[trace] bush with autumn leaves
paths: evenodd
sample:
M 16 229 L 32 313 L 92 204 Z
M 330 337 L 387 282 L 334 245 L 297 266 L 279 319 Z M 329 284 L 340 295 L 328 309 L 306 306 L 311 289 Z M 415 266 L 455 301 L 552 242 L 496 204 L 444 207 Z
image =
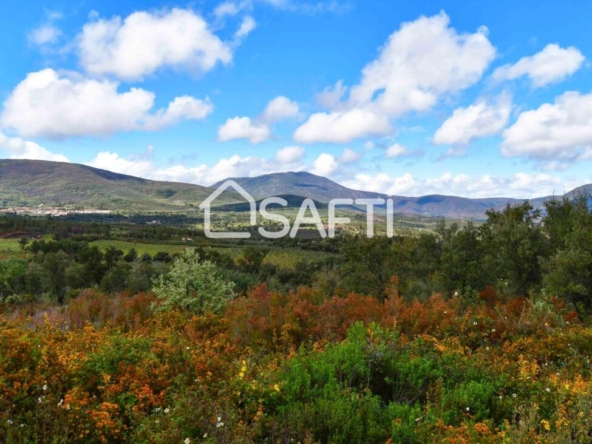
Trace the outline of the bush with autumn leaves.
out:
M 246 443 L 257 442 L 284 443 L 418 443 L 589 442 L 592 438 L 592 373 L 589 357 L 592 353 L 592 328 L 558 299 L 534 303 L 524 298 L 501 298 L 490 288 L 471 301 L 459 295 L 448 298 L 435 294 L 425 301 L 407 300 L 398 294 L 396 277 L 383 300 L 356 294 L 330 296 L 318 289 L 304 287 L 287 294 L 270 291 L 264 284 L 233 300 L 222 311 L 198 313 L 179 307 L 163 311 L 161 298 L 147 294 L 110 297 L 89 289 L 65 306 L 32 306 L 4 311 L 0 319 L 0 438 L 7 443 Z

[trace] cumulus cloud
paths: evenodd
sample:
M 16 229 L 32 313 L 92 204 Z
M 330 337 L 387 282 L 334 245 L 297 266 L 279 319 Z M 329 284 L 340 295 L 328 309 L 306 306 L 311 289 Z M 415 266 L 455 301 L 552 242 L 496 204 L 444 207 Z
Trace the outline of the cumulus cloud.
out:
M 337 170 L 339 165 L 337 161 L 333 155 L 325 153 L 323 153 L 315 160 L 313 168 L 311 172 L 314 174 L 321 176 L 328 176 Z
M 317 113 L 310 116 L 308 120 L 296 130 L 293 136 L 295 141 L 306 144 L 323 142 L 330 143 L 348 143 L 357 138 L 373 136 L 383 136 L 393 132 L 387 116 L 374 110 L 367 108 L 356 108 L 346 111 L 339 111 L 327 113 Z
M 27 137 L 41 136 L 57 139 L 73 136 L 100 136 L 122 131 L 159 129 L 177 123 L 182 120 L 200 120 L 212 111 L 212 106 L 209 100 L 202 101 L 188 96 L 178 97 L 171 102 L 166 110 L 157 110 L 154 114 L 150 114 L 155 98 L 154 93 L 138 88 L 131 88 L 128 92 L 118 93 L 118 83 L 106 80 L 87 79 L 73 73 L 61 75 L 52 69 L 45 69 L 38 72 L 30 73 L 12 92 L 5 102 L 3 111 L 0 115 L 0 127 L 16 130 L 21 135 Z
M 389 159 L 405 156 L 409 154 L 409 152 L 408 148 L 397 143 L 395 143 L 386 149 L 386 157 Z
M 141 177 L 146 177 L 152 174 L 153 168 L 152 163 L 146 159 L 140 159 L 128 160 L 119 156 L 116 152 L 99 152 L 97 155 L 88 165 L 96 168 L 103 169 L 118 173 Z
M 495 56 L 495 49 L 487 37 L 487 29 L 483 27 L 473 34 L 460 34 L 449 25 L 449 18 L 444 12 L 432 17 L 421 17 L 412 22 L 405 23 L 389 37 L 377 58 L 363 69 L 360 83 L 352 87 L 347 101 L 339 102 L 336 98 L 342 96 L 345 91 L 340 83 L 316 97 L 325 105 L 332 105 L 334 112 L 313 114 L 295 133 L 295 139 L 303 143 L 326 142 L 339 143 L 348 142 L 357 138 L 388 133 L 386 127 L 390 118 L 395 118 L 411 111 L 425 111 L 431 109 L 442 95 L 463 90 L 477 82 Z M 343 135 L 344 121 L 351 128 Z M 360 118 L 364 122 L 356 122 Z
M 535 88 L 544 86 L 551 83 L 561 81 L 579 70 L 585 59 L 581 52 L 575 47 L 562 48 L 556 44 L 549 44 L 541 51 L 535 55 L 521 58 L 517 63 L 504 65 L 496 69 L 493 74 L 494 80 L 512 80 L 523 76 L 527 76 Z
M 296 146 L 289 146 L 277 151 L 275 155 L 275 159 L 278 163 L 283 164 L 290 164 L 301 160 L 305 152 L 304 148 Z
M 7 151 L 11 159 L 21 159 L 42 160 L 62 162 L 68 162 L 68 158 L 60 154 L 56 154 L 52 153 L 45 148 L 32 141 L 28 141 L 18 137 L 9 137 L 0 132 L 0 148 Z
M 215 67 L 218 63 L 227 64 L 232 60 L 232 52 L 230 47 L 211 31 L 206 21 L 190 9 L 174 9 L 151 13 L 142 11 L 132 13 L 124 19 L 118 16 L 108 19 L 98 19 L 86 24 L 78 40 L 78 49 L 81 63 L 85 70 L 94 75 L 111 75 L 127 80 L 139 79 L 154 72 L 160 68 L 167 67 L 205 73 Z
M 277 122 L 298 116 L 299 110 L 298 105 L 294 102 L 283 96 L 278 96 L 270 101 L 261 115 L 252 120 L 250 117 L 236 117 L 230 118 L 222 125 L 218 128 L 218 140 L 223 141 L 228 141 L 238 139 L 248 139 L 250 143 L 255 144 L 265 141 L 271 137 L 271 127 Z
M 515 157 L 520 156 L 536 160 L 545 163 L 547 167 L 559 167 L 563 164 L 585 159 L 592 158 L 592 94 L 581 94 L 577 92 L 567 92 L 556 98 L 553 104 L 547 103 L 534 110 L 522 112 L 515 123 L 503 132 L 502 154 L 508 157 Z
M 315 98 L 318 105 L 324 108 L 331 109 L 335 108 L 340 102 L 342 98 L 347 92 L 347 87 L 343 85 L 343 81 L 339 80 L 333 87 L 328 87 L 324 89 L 322 93 L 317 93 Z
M 265 141 L 270 137 L 271 133 L 269 126 L 262 124 L 258 124 L 254 122 L 248 117 L 235 117 L 227 120 L 218 130 L 218 140 L 223 142 L 238 139 L 247 139 L 252 144 L 256 144 Z
M 490 103 L 485 100 L 478 101 L 477 103 L 464 108 L 459 108 L 454 111 L 452 116 L 446 120 L 436 132 L 433 138 L 433 143 L 437 145 L 445 144 L 450 145 L 466 145 L 474 139 L 484 137 L 496 135 L 502 131 L 508 123 L 512 107 L 510 95 L 503 94 Z
M 542 173 L 518 173 L 507 176 L 494 176 L 486 174 L 481 176 L 473 177 L 462 174 L 454 175 L 450 173 L 445 173 L 438 177 L 421 179 L 414 177 L 408 173 L 398 176 L 392 176 L 386 173 L 374 174 L 358 174 L 352 179 L 341 183 L 350 188 L 383 193 L 391 195 L 410 196 L 421 196 L 431 194 L 453 195 L 471 198 L 506 197 L 532 198 L 555 194 L 570 190 L 586 183 L 586 179 L 574 179 L 564 180 L 556 176 Z
M 258 120 L 266 124 L 271 125 L 279 121 L 285 120 L 297 117 L 299 113 L 299 109 L 298 104 L 283 96 L 278 96 L 269 102 Z
M 356 163 L 361 158 L 363 153 L 359 152 L 357 152 L 349 148 L 345 148 L 341 156 L 338 158 L 339 162 L 347 164 L 354 163 Z

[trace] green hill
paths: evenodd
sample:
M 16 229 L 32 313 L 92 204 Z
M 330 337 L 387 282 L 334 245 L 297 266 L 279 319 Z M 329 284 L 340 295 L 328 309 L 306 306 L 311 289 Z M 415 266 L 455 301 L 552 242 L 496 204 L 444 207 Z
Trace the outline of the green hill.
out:
M 62 206 L 69 208 L 85 208 L 132 211 L 185 211 L 199 205 L 213 190 L 209 188 L 197 185 L 149 180 L 111 172 L 79 164 L 30 160 L 0 160 L 0 208 L 44 205 L 45 207 Z M 215 203 L 220 204 L 235 202 L 237 197 L 231 193 L 224 193 Z

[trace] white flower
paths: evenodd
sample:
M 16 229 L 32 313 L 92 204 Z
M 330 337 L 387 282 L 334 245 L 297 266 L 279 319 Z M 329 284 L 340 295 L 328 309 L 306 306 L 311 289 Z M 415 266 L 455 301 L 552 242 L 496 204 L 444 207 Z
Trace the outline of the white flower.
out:
M 44 385 L 43 385 L 42 389 L 44 390 L 42 391 L 46 391 L 48 387 L 46 384 Z
M 486 350 L 489 351 L 489 347 L 486 347 Z
M 165 408 L 164 413 L 167 414 L 171 411 L 170 410 L 167 406 L 167 408 Z
M 454 294 L 454 296 L 459 296 L 459 294 L 457 290 Z
M 420 418 L 416 418 L 415 421 L 418 422 L 422 419 Z
M 466 410 L 467 412 L 470 411 L 470 407 L 467 407 Z
M 26 427 L 25 426 L 25 425 L 21 423 L 20 426 L 22 428 Z
M 159 424 L 159 420 L 156 420 L 155 423 L 158 424 Z
M 217 422 L 221 422 L 222 418 L 220 417 L 218 417 L 217 420 Z
M 497 330 L 494 329 L 492 329 L 491 332 L 493 333 Z
M 545 392 L 550 392 L 551 391 L 550 388 L 547 387 L 545 390 L 547 391 Z
M 222 422 L 218 422 L 220 423 L 217 423 L 216 427 L 219 428 L 224 427 L 224 423 Z
M 39 397 L 38 399 L 38 403 L 42 403 L 43 399 L 43 397 Z
M 13 423 L 13 421 L 11 420 L 7 420 L 7 423 L 10 425 L 14 424 Z
M 190 444 L 191 441 L 190 438 L 186 438 L 184 441 L 184 444 Z
M 207 438 L 208 434 L 206 433 L 204 433 L 203 437 L 204 439 Z
M 186 350 L 189 350 L 191 348 L 188 346 L 187 345 Z
M 473 324 L 474 325 L 476 326 L 478 324 L 475 320 Z

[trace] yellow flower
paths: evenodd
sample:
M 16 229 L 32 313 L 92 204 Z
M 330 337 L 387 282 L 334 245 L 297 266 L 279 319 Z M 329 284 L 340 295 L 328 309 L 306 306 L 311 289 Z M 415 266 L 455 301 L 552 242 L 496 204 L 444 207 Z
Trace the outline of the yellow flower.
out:
M 550 425 L 548 421 L 543 419 L 541 422 L 541 424 L 546 431 L 550 431 Z
M 275 391 L 280 392 L 280 388 L 278 384 L 275 384 L 273 388 L 274 388 Z
M 244 376 L 244 372 L 240 372 L 239 375 L 240 378 L 242 379 Z

